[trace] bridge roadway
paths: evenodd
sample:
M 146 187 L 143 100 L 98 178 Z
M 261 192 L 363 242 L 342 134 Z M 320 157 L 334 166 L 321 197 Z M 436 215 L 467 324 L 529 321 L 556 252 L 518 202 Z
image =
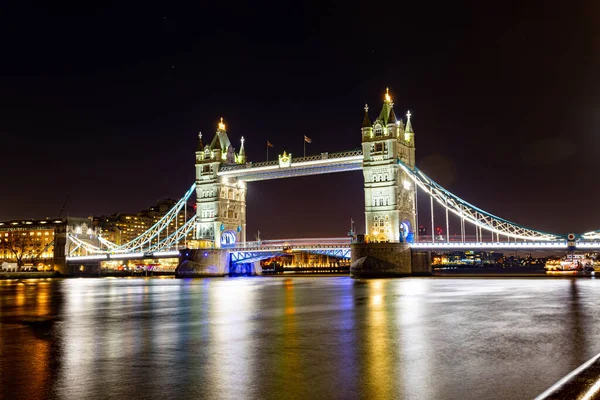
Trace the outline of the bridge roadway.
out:
M 258 242 L 247 242 L 234 247 L 226 248 L 231 253 L 231 262 L 235 264 L 252 262 L 278 255 L 288 254 L 295 251 L 300 251 L 337 257 L 347 259 L 351 258 L 350 247 L 350 237 L 338 238 L 294 239 L 267 240 Z M 568 251 L 568 245 L 566 241 L 510 242 L 481 242 L 471 241 L 467 242 L 453 241 L 448 242 L 444 241 L 421 241 L 410 244 L 411 248 L 423 250 L 439 251 L 464 250 L 521 250 L 542 251 L 547 250 Z M 169 250 L 158 252 L 145 252 L 88 255 L 67 257 L 67 262 L 117 260 L 124 260 L 150 258 L 172 258 L 180 256 L 180 250 Z M 576 250 L 591 251 L 600 251 L 600 241 L 592 241 L 578 240 L 576 244 Z

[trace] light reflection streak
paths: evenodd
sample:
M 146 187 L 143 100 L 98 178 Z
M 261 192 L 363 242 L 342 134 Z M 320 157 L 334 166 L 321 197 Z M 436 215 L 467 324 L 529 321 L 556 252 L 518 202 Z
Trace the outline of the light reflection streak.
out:
M 425 307 L 428 303 L 425 298 L 426 294 L 431 292 L 429 287 L 430 280 L 421 278 L 398 281 L 401 295 L 397 310 L 401 328 L 399 334 L 399 350 L 402 354 L 397 367 L 401 373 L 405 397 L 410 398 L 435 398 L 434 393 L 429 393 L 432 389 L 429 380 L 433 372 L 430 364 L 432 344 L 428 336 L 426 326 L 423 322 L 427 317 Z
M 95 312 L 95 307 L 92 288 L 94 284 L 82 279 L 65 281 L 66 292 L 64 308 L 62 312 L 63 316 L 63 322 L 60 326 L 61 347 L 63 353 L 62 362 L 59 372 L 58 393 L 64 398 L 87 398 L 94 394 L 94 374 L 92 362 L 97 356 L 93 340 L 98 332 L 89 332 L 93 325 L 90 314 Z
M 218 395 L 214 398 L 241 399 L 252 398 L 249 391 L 250 385 L 241 382 L 253 382 L 252 354 L 249 346 L 252 333 L 252 324 L 251 317 L 254 313 L 256 305 L 254 289 L 249 280 L 241 279 L 216 281 L 210 293 L 210 339 L 208 345 L 210 349 L 209 372 L 215 391 Z
M 368 378 L 366 380 L 369 396 L 376 396 L 377 398 L 390 399 L 395 397 L 394 383 L 391 358 L 393 349 L 391 345 L 390 330 L 388 318 L 388 311 L 383 300 L 386 288 L 383 281 L 378 280 L 369 282 L 368 289 L 368 294 L 369 300 L 367 312 L 366 352 L 365 363 L 366 374 Z
M 281 364 L 281 368 L 283 377 L 283 381 L 290 381 L 296 376 L 300 367 L 297 321 L 296 320 L 295 297 L 295 292 L 292 278 L 288 278 L 283 281 L 284 285 L 284 315 L 282 325 L 283 337 L 284 343 L 281 344 L 281 347 L 286 350 L 283 357 L 277 357 Z

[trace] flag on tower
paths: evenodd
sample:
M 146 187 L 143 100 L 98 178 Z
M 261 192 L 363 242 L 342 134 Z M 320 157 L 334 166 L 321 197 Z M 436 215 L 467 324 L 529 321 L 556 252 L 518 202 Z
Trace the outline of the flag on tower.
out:
M 271 147 L 271 148 L 275 146 L 267 140 L 267 147 Z
M 312 143 L 312 139 L 307 137 L 308 136 L 304 135 L 304 141 L 308 143 Z

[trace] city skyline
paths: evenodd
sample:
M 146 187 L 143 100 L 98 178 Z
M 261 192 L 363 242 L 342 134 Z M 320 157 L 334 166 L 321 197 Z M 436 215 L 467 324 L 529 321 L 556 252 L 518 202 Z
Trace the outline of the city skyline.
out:
M 477 206 L 516 223 L 553 233 L 582 232 L 600 228 L 600 218 L 592 213 L 600 193 L 593 184 L 600 171 L 594 162 L 599 121 L 594 107 L 598 99 L 590 89 L 598 80 L 591 5 L 567 6 L 556 3 L 542 11 L 524 6 L 474 7 L 448 6 L 433 17 L 414 4 L 389 11 L 402 12 L 400 31 L 394 21 L 376 21 L 363 8 L 324 6 L 316 16 L 307 9 L 273 9 L 264 15 L 242 8 L 231 11 L 226 20 L 208 17 L 222 10 L 198 8 L 196 14 L 150 7 L 138 15 L 133 8 L 117 13 L 83 7 L 77 18 L 66 9 L 45 9 L 16 4 L 7 12 L 13 17 L 3 29 L 19 27 L 20 33 L 4 52 L 8 62 L 2 67 L 2 134 L 0 140 L 8 173 L 1 184 L 0 219 L 57 217 L 68 193 L 72 193 L 66 212 L 80 217 L 144 209 L 159 198 L 179 198 L 194 179 L 194 155 L 199 130 L 210 141 L 222 116 L 235 145 L 244 136 L 249 161 L 265 161 L 267 140 L 271 142 L 270 159 L 285 151 L 302 156 L 305 135 L 313 141 L 305 145 L 308 155 L 359 148 L 364 102 L 370 105 L 373 120 L 381 106 L 386 87 L 390 88 L 398 117 L 411 110 L 419 167 L 443 186 Z M 258 230 L 269 237 L 342 236 L 348 231 L 351 217 L 364 230 L 364 199 L 360 171 L 248 184 L 248 237 Z M 556 32 L 552 27 L 576 19 L 573 30 Z M 579 82 L 565 77 L 580 76 Z

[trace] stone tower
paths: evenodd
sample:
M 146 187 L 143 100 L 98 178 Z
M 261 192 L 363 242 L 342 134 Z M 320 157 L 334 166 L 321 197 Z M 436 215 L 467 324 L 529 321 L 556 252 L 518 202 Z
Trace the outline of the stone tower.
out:
M 362 138 L 365 205 L 365 228 L 370 242 L 388 242 L 413 241 L 416 225 L 415 184 L 402 170 L 398 163 L 400 161 L 409 167 L 414 169 L 415 159 L 414 134 L 410 119 L 411 115 L 408 111 L 406 125 L 394 114 L 392 99 L 387 89 L 383 105 L 379 115 L 373 123 L 368 114 L 369 107 L 365 104 L 365 112 L 362 127 Z
M 202 133 L 199 134 L 199 144 L 196 153 L 196 207 L 197 221 L 195 229 L 195 238 L 201 242 L 201 247 L 220 248 L 224 246 L 246 241 L 246 183 L 235 178 L 219 177 L 218 173 L 221 166 L 236 164 L 244 164 L 246 160 L 244 145 L 244 140 L 242 136 L 240 150 L 237 154 L 228 137 L 225 125 L 222 117 L 212 142 L 208 145 L 204 146 L 202 142 Z

